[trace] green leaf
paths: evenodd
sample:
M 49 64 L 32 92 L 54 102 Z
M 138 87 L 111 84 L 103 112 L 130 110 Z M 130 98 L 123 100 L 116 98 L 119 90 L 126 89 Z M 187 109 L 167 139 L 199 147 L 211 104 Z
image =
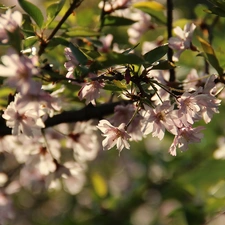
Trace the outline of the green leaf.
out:
M 30 16 L 26 15 L 28 14 L 23 14 L 23 20 L 22 29 L 25 34 L 25 35 L 30 36 L 34 36 L 35 34 L 34 27 L 32 26 L 32 22 Z
M 86 56 L 79 48 L 75 46 L 71 43 L 70 42 L 69 47 L 71 50 L 74 56 L 78 61 L 81 65 L 86 65 L 87 61 L 88 60 Z
M 123 52 L 123 54 L 128 54 L 133 50 L 139 45 L 139 43 L 137 44 L 131 48 L 128 49 Z
M 154 70 L 169 70 L 175 68 L 175 65 L 171 62 L 167 60 L 160 60 L 159 62 L 155 63 L 151 69 Z
M 223 74 L 223 70 L 219 64 L 219 62 L 215 54 L 214 50 L 210 44 L 200 37 L 198 37 L 198 39 L 200 42 L 204 52 L 206 56 L 206 58 L 211 65 L 213 66 L 220 76 L 224 75 Z
M 65 0 L 62 0 L 58 1 L 52 4 L 48 7 L 46 11 L 47 11 L 47 18 L 46 27 L 50 26 L 49 25 L 55 18 L 61 10 L 65 3 Z
M 66 38 L 60 37 L 55 37 L 50 40 L 52 41 L 50 41 L 48 46 L 46 47 L 48 48 L 52 48 L 57 46 L 60 45 L 67 47 L 70 45 L 70 42 L 65 39 Z
M 112 16 L 106 16 L 104 22 L 104 26 L 127 26 L 131 25 L 136 22 L 136 21 L 126 18 L 122 17 Z
M 159 60 L 167 53 L 168 49 L 168 44 L 167 44 L 157 47 L 154 49 L 146 53 L 144 56 L 145 61 L 150 65 L 153 63 L 158 61 Z
M 4 4 L 0 4 L 0 9 L 5 10 L 11 9 L 17 6 L 13 5 L 15 6 L 5 6 Z
M 16 50 L 17 50 L 18 54 L 21 50 L 21 40 L 22 42 L 20 30 L 18 27 L 17 29 L 12 32 L 12 33 L 8 31 L 7 30 L 7 34 L 9 38 L 9 42 L 12 47 Z
M 21 7 L 35 22 L 38 26 L 40 28 L 42 27 L 44 19 L 43 15 L 41 11 L 38 7 L 31 3 L 25 0 L 18 0 L 19 3 Z
M 144 63 L 144 60 L 140 57 L 134 54 L 125 54 L 113 52 L 111 52 L 107 54 L 102 54 L 101 56 L 97 58 L 95 62 L 90 66 L 90 70 L 94 71 L 97 70 L 107 68 L 116 65 L 124 65 L 129 64 L 140 65 Z
M 100 34 L 99 32 L 84 28 L 78 27 L 70 29 L 65 33 L 68 37 L 88 37 L 99 36 Z
M 58 24 L 60 22 L 55 20 L 53 21 L 48 25 L 48 29 L 54 29 Z M 71 26 L 65 22 L 64 22 L 60 28 L 61 30 L 64 29 L 65 30 L 69 28 Z
M 215 14 L 221 17 L 225 17 L 225 1 L 214 0 L 210 0 L 210 1 L 213 5 L 211 8 L 210 6 L 208 11 L 207 9 L 206 12 L 210 13 Z
M 104 86 L 104 90 L 108 90 L 113 92 L 117 92 L 122 90 L 124 89 L 122 89 L 114 84 L 115 83 L 112 84 L 108 83 Z
M 30 36 L 24 40 L 23 43 L 24 49 L 31 47 L 38 41 L 38 37 L 36 36 Z
M 137 8 L 146 13 L 150 15 L 154 18 L 160 22 L 164 24 L 166 24 L 167 20 L 163 12 L 164 8 L 165 9 L 163 5 L 155 1 L 146 2 L 148 1 L 144 2 L 138 2 L 133 4 L 133 7 Z
M 124 82 L 116 80 L 113 80 L 114 85 L 122 90 L 125 89 L 126 91 L 127 87 L 127 84 Z

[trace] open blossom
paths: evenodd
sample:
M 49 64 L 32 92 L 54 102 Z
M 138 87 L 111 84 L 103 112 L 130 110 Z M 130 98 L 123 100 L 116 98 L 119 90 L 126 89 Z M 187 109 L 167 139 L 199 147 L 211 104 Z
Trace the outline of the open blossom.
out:
M 139 21 L 135 23 L 127 30 L 127 31 L 129 38 L 129 42 L 134 45 L 138 43 L 142 35 L 150 29 L 154 27 L 151 21 L 151 16 L 141 11 L 137 10 L 136 9 L 135 13 L 131 13 L 129 17 L 132 17 L 129 19 L 133 19 L 135 21 Z
M 35 134 L 40 133 L 41 129 L 45 126 L 40 116 L 42 115 L 41 112 L 37 114 L 37 111 L 32 108 L 21 107 L 18 103 L 19 99 L 21 98 L 21 94 L 17 94 L 14 101 L 10 103 L 4 112 L 5 113 L 1 116 L 6 120 L 6 125 L 11 128 L 12 128 L 12 134 L 15 135 L 22 133 L 29 137 L 34 135 Z
M 105 138 L 102 143 L 103 147 L 104 150 L 108 150 L 112 148 L 116 145 L 118 150 L 121 151 L 124 147 L 128 149 L 130 148 L 130 144 L 128 142 L 128 138 L 129 140 L 130 136 L 125 130 L 125 123 L 120 124 L 118 127 L 113 127 L 115 126 L 111 125 L 109 121 L 105 120 L 100 120 L 98 125 L 97 128 L 101 130 L 103 132 L 103 136 L 105 136 Z
M 182 128 L 178 129 L 178 133 L 174 138 L 172 145 L 170 146 L 169 153 L 174 156 L 176 156 L 176 150 L 177 146 L 182 151 L 184 151 L 188 149 L 188 144 L 193 143 L 199 143 L 203 137 L 203 134 L 201 133 L 200 132 L 205 129 L 205 128 L 201 126 L 194 128 L 193 129 L 190 125 L 189 127 L 180 127 Z
M 68 71 L 66 75 L 67 78 L 74 78 L 73 75 L 74 70 L 79 64 L 78 60 L 75 57 L 72 52 L 70 48 L 66 47 L 68 48 L 65 48 L 64 52 L 66 57 L 68 61 L 64 63 L 64 66 L 67 70 Z
M 185 25 L 184 30 L 183 30 L 179 27 L 174 28 L 174 32 L 176 35 L 176 37 L 171 37 L 169 40 L 169 47 L 175 50 L 176 52 L 173 57 L 173 58 L 174 61 L 178 61 L 181 53 L 185 50 L 188 49 L 196 50 L 192 44 L 192 39 L 193 33 L 196 27 L 196 25 L 192 23 Z
M 205 122 L 205 123 L 209 123 L 211 120 L 214 114 L 219 112 L 219 110 L 218 109 L 221 102 L 221 100 L 216 98 L 215 96 L 207 94 L 200 94 L 196 96 L 197 101 L 199 106 L 201 110 L 200 111 L 202 117 Z
M 30 90 L 32 90 L 35 85 L 35 82 L 31 79 L 33 75 L 37 75 L 38 71 L 33 62 L 32 59 L 29 58 L 23 55 L 19 56 L 16 52 L 16 51 L 10 48 L 7 52 L 7 53 L 8 54 L 1 57 L 2 63 L 5 65 L 0 65 L 0 76 L 5 77 L 7 77 L 6 83 L 10 86 L 12 87 L 16 87 L 18 91 L 19 91 L 24 94 L 25 94 Z
M 96 104 L 95 101 L 99 96 L 100 94 L 100 89 L 104 87 L 105 84 L 102 82 L 96 81 L 92 81 L 90 82 L 84 83 L 81 88 L 78 94 L 80 100 L 85 99 L 86 99 L 86 104 L 92 103 L 94 105 Z
M 7 10 L 5 14 L 1 14 L 0 17 L 0 41 L 3 43 L 7 43 L 8 41 L 8 32 L 13 32 L 21 26 L 22 22 L 22 14 L 18 11 L 12 12 L 11 10 Z
M 198 100 L 195 96 L 199 93 L 190 93 L 186 92 L 180 96 L 177 101 L 178 101 L 178 116 L 182 121 L 185 126 L 187 126 L 194 123 L 194 119 L 196 118 L 199 111 L 200 111 L 200 107 L 198 104 Z
M 141 122 L 143 118 L 140 114 L 136 114 L 134 118 L 133 116 L 134 114 L 136 109 L 134 105 L 133 104 L 130 104 L 126 105 L 117 105 L 114 110 L 114 114 L 110 121 L 114 126 L 118 126 L 122 123 L 124 123 L 128 124 L 132 117 L 132 120 L 127 128 L 127 131 L 131 137 L 130 140 L 139 141 L 143 138 L 143 134 L 141 130 L 142 125 Z
M 72 130 L 73 131 L 69 131 L 68 137 L 66 140 L 66 146 L 73 149 L 74 155 L 74 157 L 77 161 L 82 162 L 94 160 L 96 157 L 100 147 L 98 138 L 96 132 L 96 126 L 92 125 L 92 120 L 85 122 L 76 122 Z
M 169 132 L 174 133 L 176 133 L 176 126 L 175 126 L 173 121 L 170 116 L 171 111 L 173 110 L 173 105 L 172 107 L 169 101 L 165 101 L 162 105 L 158 105 L 155 109 L 150 108 L 143 112 L 142 114 L 144 118 L 143 124 L 143 128 L 142 129 L 144 134 L 147 135 L 151 133 L 153 137 L 157 137 L 161 140 L 163 139 L 165 132 L 166 128 Z
M 106 53 L 112 48 L 110 48 L 112 43 L 113 37 L 113 35 L 112 34 L 108 34 L 108 35 L 101 37 L 100 38 L 101 43 L 102 41 L 102 46 L 98 48 L 99 51 L 105 53 Z

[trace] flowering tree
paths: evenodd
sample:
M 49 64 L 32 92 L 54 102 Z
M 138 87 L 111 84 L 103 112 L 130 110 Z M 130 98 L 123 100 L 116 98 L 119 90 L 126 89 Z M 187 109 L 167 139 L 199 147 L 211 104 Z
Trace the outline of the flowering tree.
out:
M 211 0 L 208 6 L 196 6 L 197 19 L 173 19 L 173 0 L 168 0 L 164 4 L 156 1 L 104 0 L 90 2 L 96 7 L 92 10 L 83 7 L 87 2 L 81 0 L 60 0 L 46 5 L 46 11 L 43 12 L 31 1 L 17 0 L 23 11 L 14 10 L 14 6 L 0 4 L 0 43 L 1 43 L 0 79 L 1 79 L 0 102 L 1 102 L 1 119 L 0 120 L 1 173 L 0 173 L 0 224 L 15 223 L 20 218 L 21 224 L 73 224 L 80 220 L 79 224 L 110 224 L 120 222 L 120 224 L 209 224 L 214 215 L 222 212 L 224 205 L 220 201 L 225 196 L 221 194 L 225 186 L 222 173 L 213 179 L 201 179 L 207 173 L 207 164 L 203 164 L 203 172 L 195 173 L 195 169 L 182 179 L 178 171 L 174 169 L 177 165 L 182 167 L 182 175 L 193 166 L 192 159 L 201 155 L 201 160 L 209 156 L 211 165 L 217 168 L 212 171 L 224 169 L 224 140 L 221 135 L 217 148 L 215 145 L 204 154 L 201 150 L 196 155 L 186 152 L 181 156 L 181 153 L 191 148 L 190 144 L 203 142 L 208 145 L 203 135 L 203 130 L 209 130 L 214 115 L 222 112 L 224 94 L 223 49 L 219 48 L 221 28 L 224 25 L 225 3 L 219 0 Z M 111 169 L 104 164 L 107 161 L 111 167 L 118 167 L 107 159 L 108 152 L 102 153 L 102 150 L 118 149 L 120 156 L 119 163 L 123 162 L 127 167 L 119 177 L 110 172 L 110 180 L 99 173 L 101 167 Z M 65 199 L 66 192 L 69 196 L 78 195 L 73 198 L 77 205 L 77 211 L 81 219 L 63 217 L 60 212 L 73 215 L 73 212 L 65 211 L 68 203 L 54 200 L 58 194 Z M 147 154 L 146 151 L 140 151 L 132 146 L 139 146 L 136 143 L 146 139 L 156 143 L 156 137 L 162 142 L 164 139 L 167 146 L 148 144 L 149 148 L 155 148 Z M 21 213 L 23 207 L 33 212 L 38 205 L 39 213 L 48 206 L 53 207 L 54 212 L 42 212 L 45 218 L 36 220 L 29 215 Z M 43 195 L 53 195 L 51 200 L 44 198 L 47 206 L 40 206 Z M 123 149 L 131 149 L 122 162 Z M 119 198 L 125 192 L 129 193 L 125 200 Z M 169 155 L 178 155 L 180 163 Z M 96 169 L 94 162 L 100 162 L 102 166 Z M 128 154 L 134 154 L 135 159 L 128 159 Z M 187 183 L 198 180 L 193 187 Z M 156 149 L 167 148 L 167 151 L 160 152 Z M 205 187 L 199 196 L 197 193 L 199 189 Z M 138 186 L 132 184 L 134 181 L 140 184 Z M 24 196 L 25 200 L 21 201 L 20 196 Z M 96 212 L 92 212 L 96 203 Z M 50 223 L 49 218 L 56 218 Z M 175 178 L 173 182 L 167 182 Z M 149 210 L 150 214 L 144 212 Z

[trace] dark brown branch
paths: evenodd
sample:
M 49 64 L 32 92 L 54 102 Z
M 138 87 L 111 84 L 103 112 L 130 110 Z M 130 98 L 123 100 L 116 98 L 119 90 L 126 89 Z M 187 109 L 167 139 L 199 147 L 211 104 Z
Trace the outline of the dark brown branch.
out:
M 170 37 L 172 37 L 173 21 L 173 0 L 167 0 L 167 35 L 168 41 Z M 175 75 L 175 71 L 174 69 L 170 69 L 169 72 L 170 72 L 170 76 L 169 80 L 170 82 L 174 82 L 176 78 Z M 174 61 L 172 59 L 173 55 L 173 50 L 170 48 L 168 48 L 168 51 L 167 56 L 169 61 L 172 62 Z
M 108 115 L 112 114 L 114 111 L 115 106 L 122 104 L 127 104 L 130 102 L 128 101 L 119 101 L 121 102 L 116 102 L 104 104 L 95 107 L 95 106 L 91 105 L 91 104 L 79 110 L 67 111 L 62 112 L 62 113 L 49 118 L 45 121 L 45 128 L 51 127 L 62 123 L 69 123 L 81 121 L 86 121 L 92 119 L 101 119 Z M 11 134 L 11 129 L 6 126 L 5 121 L 1 116 L 0 119 L 0 137 Z

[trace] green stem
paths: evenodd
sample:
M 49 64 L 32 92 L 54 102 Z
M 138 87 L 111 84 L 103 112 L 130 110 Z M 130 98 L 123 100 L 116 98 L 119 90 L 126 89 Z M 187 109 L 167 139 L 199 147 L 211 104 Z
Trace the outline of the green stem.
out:
M 42 41 L 40 45 L 40 50 L 39 48 L 38 56 L 41 56 L 44 52 L 49 43 L 49 42 L 55 35 L 61 27 L 63 24 L 67 19 L 73 12 L 75 8 L 79 7 L 79 6 L 83 0 L 74 0 L 71 4 L 69 8 L 63 17 L 59 22 L 47 39 L 45 40 L 42 39 Z

